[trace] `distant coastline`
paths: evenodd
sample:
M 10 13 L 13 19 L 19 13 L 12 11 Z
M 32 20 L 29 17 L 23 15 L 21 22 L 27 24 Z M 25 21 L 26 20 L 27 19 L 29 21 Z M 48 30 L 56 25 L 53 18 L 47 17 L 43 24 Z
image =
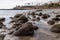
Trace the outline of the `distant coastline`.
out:
M 23 6 L 19 6 L 19 5 L 13 8 L 13 9 L 18 10 L 16 9 L 21 10 L 26 10 L 37 9 L 60 9 L 60 2 L 56 3 L 52 3 L 48 4 L 46 3 L 43 5 L 31 5 Z

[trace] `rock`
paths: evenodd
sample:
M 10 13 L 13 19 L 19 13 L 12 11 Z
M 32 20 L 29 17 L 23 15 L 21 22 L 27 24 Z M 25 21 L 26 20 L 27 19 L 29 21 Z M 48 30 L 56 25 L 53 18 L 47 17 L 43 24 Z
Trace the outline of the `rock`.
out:
M 15 28 L 23 24 L 25 22 L 21 20 L 22 21 L 15 22 L 15 25 L 14 23 L 12 27 Z
M 33 29 L 36 30 L 39 28 L 36 26 L 34 26 Z
M 50 25 L 56 24 L 55 23 L 55 21 L 51 20 L 50 19 L 47 23 Z
M 56 18 L 51 19 L 55 21 L 60 21 L 60 18 L 56 17 Z
M 20 16 L 20 17 L 16 19 L 16 22 L 23 20 L 24 22 L 24 23 L 28 21 L 28 19 L 23 15 Z
M 19 18 L 22 14 L 17 14 L 13 17 L 15 18 Z
M 60 33 L 60 24 L 55 24 L 55 26 L 54 24 L 50 30 L 52 32 L 56 33 Z
M 39 10 L 35 10 L 38 11 L 42 11 L 42 9 L 37 9 Z
M 35 14 L 35 12 L 32 12 L 31 15 L 34 16 Z
M 12 27 L 15 28 L 19 26 L 20 25 L 22 24 L 15 23 L 15 25 L 14 23 Z
M 4 40 L 5 35 L 4 34 L 0 34 L 0 40 Z
M 60 17 L 60 15 L 56 15 L 56 17 Z
M 32 23 L 28 22 L 27 22 L 23 24 L 22 23 L 22 27 L 18 29 L 18 30 L 13 33 L 13 35 L 18 36 L 30 36 L 34 34 L 34 31 Z
M 15 19 L 13 18 L 15 17 L 10 17 L 11 20 Z
M 42 16 L 42 15 L 41 11 L 38 15 L 38 16 Z
M 42 17 L 44 19 L 48 18 L 49 17 L 51 16 L 48 14 L 43 14 Z
M 3 22 L 5 21 L 5 18 L 0 18 L 0 21 Z
M 1 21 L 0 23 L 0 27 L 1 29 L 4 25 Z
M 13 20 L 8 23 L 14 23 L 16 21 Z
M 37 17 L 37 21 L 40 21 L 40 17 Z

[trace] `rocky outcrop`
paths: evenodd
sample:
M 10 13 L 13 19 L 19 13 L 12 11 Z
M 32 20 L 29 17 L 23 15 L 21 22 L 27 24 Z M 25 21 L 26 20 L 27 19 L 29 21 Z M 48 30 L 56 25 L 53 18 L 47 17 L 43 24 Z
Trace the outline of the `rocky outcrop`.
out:
M 13 17 L 15 18 L 19 18 L 22 14 L 17 14 Z
M 13 33 L 13 35 L 18 36 L 26 36 L 33 35 L 34 34 L 34 30 L 38 29 L 38 28 L 33 26 L 32 23 L 28 22 L 25 23 L 21 25 L 23 26 L 21 27 L 16 31 Z

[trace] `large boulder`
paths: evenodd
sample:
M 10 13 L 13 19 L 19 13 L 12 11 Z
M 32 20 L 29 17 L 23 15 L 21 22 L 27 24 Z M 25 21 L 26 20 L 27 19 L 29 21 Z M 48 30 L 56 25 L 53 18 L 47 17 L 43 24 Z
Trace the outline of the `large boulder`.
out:
M 55 24 L 55 26 L 54 24 L 50 30 L 51 32 L 60 33 L 60 24 Z
M 21 25 L 23 26 L 21 27 L 16 31 L 13 33 L 13 35 L 18 36 L 30 36 L 34 34 L 34 30 L 35 30 L 36 30 L 36 26 L 35 29 L 33 28 L 35 27 L 31 24 L 33 23 L 27 22 Z
M 42 17 L 44 19 L 48 18 L 49 17 L 51 16 L 48 14 L 43 14 Z
M 0 18 L 0 21 L 3 22 L 5 21 L 5 18 Z

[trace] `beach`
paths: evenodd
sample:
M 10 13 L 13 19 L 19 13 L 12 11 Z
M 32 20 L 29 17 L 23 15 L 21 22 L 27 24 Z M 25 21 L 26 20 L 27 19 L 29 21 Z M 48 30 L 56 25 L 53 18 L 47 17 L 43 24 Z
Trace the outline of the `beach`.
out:
M 56 16 L 57 14 L 60 15 L 60 9 L 42 9 L 42 11 L 30 10 L 0 10 L 0 17 L 4 17 L 6 19 L 5 22 L 2 22 L 6 25 L 7 29 L 0 29 L 0 34 L 6 35 L 3 40 L 60 40 L 60 33 L 55 33 L 50 31 L 50 28 L 54 25 L 49 25 L 47 22 Z M 8 23 L 11 21 L 10 17 L 13 17 L 17 14 L 22 14 L 26 16 L 28 18 L 29 22 L 30 22 L 34 25 L 38 27 L 38 30 L 34 31 L 34 35 L 32 37 L 28 36 L 23 37 L 19 37 L 7 34 L 11 31 L 8 29 L 11 29 L 13 24 Z M 37 16 L 36 14 L 36 18 L 39 17 L 41 19 L 39 20 L 34 20 L 36 21 L 32 20 L 35 19 L 31 17 L 33 16 L 27 14 L 34 12 L 37 14 L 41 12 L 43 14 L 49 14 L 51 16 L 49 18 L 45 19 L 42 18 L 42 16 Z M 57 22 L 54 24 L 60 23 L 60 21 L 58 22 Z M 30 20 L 28 17 L 28 16 L 31 18 Z

